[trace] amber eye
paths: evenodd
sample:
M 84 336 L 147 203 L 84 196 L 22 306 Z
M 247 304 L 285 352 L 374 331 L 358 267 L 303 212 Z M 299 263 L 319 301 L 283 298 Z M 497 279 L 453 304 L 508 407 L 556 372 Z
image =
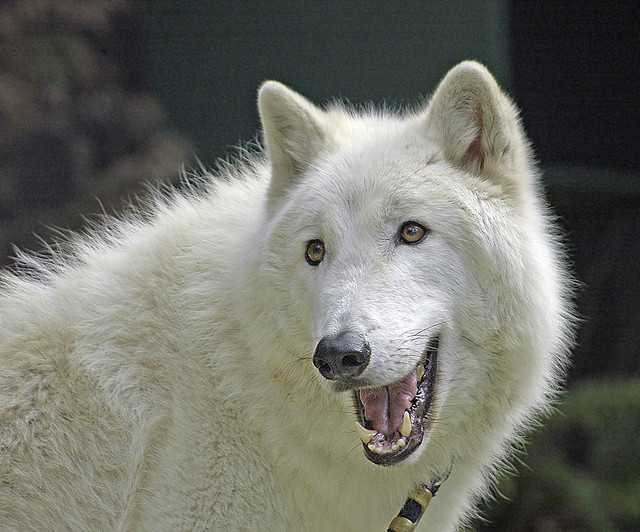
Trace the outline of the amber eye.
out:
M 428 233 L 428 229 L 418 223 L 414 221 L 408 221 L 403 224 L 400 229 L 399 233 L 399 237 L 402 242 L 408 244 L 415 244 L 421 241 Z
M 308 242 L 306 249 L 305 257 L 308 263 L 314 266 L 318 265 L 322 261 L 324 257 L 325 249 L 323 241 L 318 239 L 313 239 Z

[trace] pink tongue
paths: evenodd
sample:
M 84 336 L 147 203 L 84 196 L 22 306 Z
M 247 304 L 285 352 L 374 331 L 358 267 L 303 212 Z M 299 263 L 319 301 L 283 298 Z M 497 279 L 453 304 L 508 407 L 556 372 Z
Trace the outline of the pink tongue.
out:
M 389 435 L 401 426 L 404 413 L 409 407 L 416 394 L 417 386 L 417 377 L 415 369 L 410 375 L 386 387 L 372 388 L 364 388 L 359 391 L 360 399 L 364 406 L 366 419 L 370 421 L 374 430 Z

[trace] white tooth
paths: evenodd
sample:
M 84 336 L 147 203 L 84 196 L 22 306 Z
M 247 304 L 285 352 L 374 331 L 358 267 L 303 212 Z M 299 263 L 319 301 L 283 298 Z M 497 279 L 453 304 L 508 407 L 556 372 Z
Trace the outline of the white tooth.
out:
M 403 416 L 403 420 L 402 424 L 400 428 L 400 432 L 404 437 L 408 437 L 411 433 L 412 426 L 411 423 L 410 417 L 408 411 L 405 411 Z
M 425 373 L 425 369 L 423 365 L 421 364 L 420 363 L 417 367 L 417 380 L 418 382 L 421 381 Z
M 371 440 L 378 432 L 374 430 L 369 430 L 364 427 L 357 421 L 355 423 L 356 431 L 358 435 L 364 444 L 368 444 Z
M 381 454 L 382 450 L 380 447 L 374 444 L 370 443 L 368 446 L 369 449 L 376 454 Z
M 398 447 L 401 448 L 405 446 L 406 444 L 406 440 L 404 438 L 400 438 L 397 443 Z

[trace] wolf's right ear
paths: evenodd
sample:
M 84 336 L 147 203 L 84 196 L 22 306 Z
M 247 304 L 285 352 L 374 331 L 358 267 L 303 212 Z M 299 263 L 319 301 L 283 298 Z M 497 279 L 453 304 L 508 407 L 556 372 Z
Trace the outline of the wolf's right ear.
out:
M 272 177 L 268 200 L 270 207 L 274 204 L 293 180 L 306 168 L 322 149 L 326 142 L 324 122 L 324 112 L 299 94 L 280 83 L 273 81 L 267 81 L 261 87 L 258 94 L 258 105 L 262 125 L 264 141 L 272 167 Z

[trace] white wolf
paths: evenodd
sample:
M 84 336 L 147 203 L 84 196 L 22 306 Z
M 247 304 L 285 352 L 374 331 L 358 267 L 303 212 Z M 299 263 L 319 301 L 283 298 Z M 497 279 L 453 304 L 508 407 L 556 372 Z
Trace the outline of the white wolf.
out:
M 401 115 L 387 111 L 356 111 L 337 104 L 323 111 L 280 83 L 266 81 L 258 95 L 266 150 L 221 168 L 205 190 L 157 197 L 152 207 L 66 243 L 64 253 L 22 259 L 21 273 L 4 273 L 0 309 L 0 527 L 13 530 L 385 530 L 415 486 L 450 473 L 419 525 L 429 530 L 450 530 L 462 525 L 525 430 L 548 408 L 563 368 L 571 334 L 569 279 L 538 193 L 536 172 L 514 108 L 483 65 L 465 61 L 448 73 L 425 108 Z

